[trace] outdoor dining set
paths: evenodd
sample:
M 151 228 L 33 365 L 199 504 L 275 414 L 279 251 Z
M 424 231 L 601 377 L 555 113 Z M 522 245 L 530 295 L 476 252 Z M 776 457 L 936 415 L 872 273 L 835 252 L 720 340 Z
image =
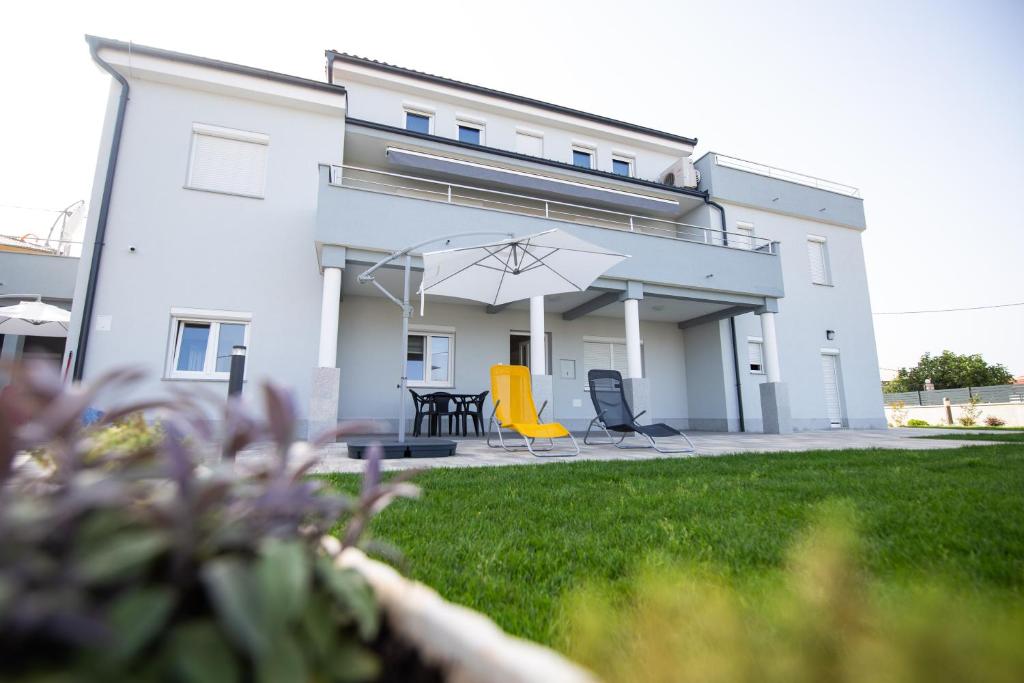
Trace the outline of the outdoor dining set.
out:
M 413 436 L 422 436 L 423 421 L 427 421 L 429 437 L 440 436 L 446 419 L 448 435 L 457 435 L 468 436 L 468 423 L 472 421 L 475 435 L 480 436 L 484 428 L 483 405 L 489 392 L 485 391 L 479 394 L 462 394 L 443 392 L 420 394 L 410 389 L 415 410 L 413 429 Z

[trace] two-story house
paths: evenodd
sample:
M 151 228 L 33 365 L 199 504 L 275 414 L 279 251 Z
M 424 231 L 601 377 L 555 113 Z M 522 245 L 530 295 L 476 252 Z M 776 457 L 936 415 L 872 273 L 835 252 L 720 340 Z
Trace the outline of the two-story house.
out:
M 248 346 L 247 379 L 267 377 L 295 388 L 300 413 L 313 429 L 347 419 L 393 420 L 400 400 L 397 379 L 404 371 L 412 388 L 483 392 L 493 363 L 531 364 L 536 392 L 550 401 L 554 419 L 579 430 L 594 416 L 585 388 L 589 368 L 615 368 L 627 377 L 636 411 L 685 429 L 768 431 L 885 427 L 860 232 L 865 228 L 862 200 L 854 189 L 710 153 L 694 161 L 695 139 L 328 50 L 324 83 L 102 38 L 88 38 L 94 61 L 113 76 L 105 125 L 68 346 L 75 377 L 87 379 L 120 364 L 147 367 L 154 389 L 170 384 L 225 389 L 231 346 Z M 531 317 L 529 301 L 492 308 L 463 299 L 432 297 L 404 340 L 405 368 L 396 367 L 400 321 L 393 304 L 357 276 L 389 252 L 439 235 L 484 231 L 526 235 L 555 227 L 631 257 L 610 270 L 587 291 L 546 297 Z M 377 279 L 394 290 L 401 273 L 387 270 Z

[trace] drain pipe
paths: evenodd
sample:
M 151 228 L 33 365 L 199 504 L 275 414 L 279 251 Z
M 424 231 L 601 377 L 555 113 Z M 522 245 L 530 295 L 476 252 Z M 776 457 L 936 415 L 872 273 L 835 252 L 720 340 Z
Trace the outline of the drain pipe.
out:
M 733 367 L 736 380 L 735 389 L 738 411 L 739 428 L 740 432 L 746 432 L 739 359 L 738 344 L 735 315 L 729 318 Z M 709 198 L 709 194 L 707 191 L 704 198 L 707 205 L 715 207 L 719 213 L 724 245 L 728 245 L 728 233 L 724 207 Z
M 101 40 L 93 36 L 87 36 L 91 57 L 98 66 L 109 74 L 120 84 L 121 88 L 99 211 L 86 289 L 83 302 L 83 309 L 72 379 L 79 382 L 83 377 L 85 356 L 87 350 L 98 277 L 108 220 L 114 178 L 123 129 L 125 112 L 129 97 L 129 84 L 124 77 L 98 54 Z

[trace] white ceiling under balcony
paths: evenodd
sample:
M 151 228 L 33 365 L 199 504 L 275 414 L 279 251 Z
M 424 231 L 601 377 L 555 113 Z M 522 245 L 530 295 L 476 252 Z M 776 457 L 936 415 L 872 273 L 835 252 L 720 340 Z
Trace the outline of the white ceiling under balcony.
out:
M 655 322 L 681 322 L 730 308 L 735 304 L 696 301 L 673 298 L 649 296 L 640 301 L 639 308 L 641 320 Z M 562 314 L 603 294 L 601 290 L 588 290 L 583 292 L 545 296 L 545 311 L 549 314 Z M 343 297 L 364 296 L 384 299 L 384 295 L 373 285 L 359 283 L 357 277 L 366 268 L 351 266 L 345 269 L 343 277 Z M 478 302 L 456 298 L 427 295 L 426 310 L 432 322 L 438 322 L 436 315 L 430 316 L 432 307 L 439 305 L 456 305 L 477 308 L 482 314 L 485 307 Z M 377 270 L 376 280 L 391 293 L 401 298 L 402 276 L 401 269 L 385 269 Z M 620 302 L 614 302 L 586 315 L 595 317 L 624 318 L 624 305 Z M 420 285 L 421 275 L 420 271 L 412 271 L 410 297 L 416 310 L 415 317 L 419 317 L 419 297 L 415 293 Z M 509 304 L 504 310 L 528 312 L 529 302 L 525 300 Z

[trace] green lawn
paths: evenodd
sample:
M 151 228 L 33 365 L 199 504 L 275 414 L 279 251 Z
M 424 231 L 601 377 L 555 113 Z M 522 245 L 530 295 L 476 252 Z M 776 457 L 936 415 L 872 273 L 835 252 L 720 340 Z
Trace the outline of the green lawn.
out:
M 964 430 L 973 431 L 1006 431 L 1011 432 L 1024 431 L 1024 427 L 1016 426 L 995 426 L 983 425 L 967 426 L 939 424 L 933 425 L 903 425 L 907 428 L 924 429 Z
M 428 471 L 416 479 L 425 493 L 420 501 L 403 501 L 384 512 L 372 525 L 372 535 L 396 546 L 406 557 L 406 573 L 438 589 L 446 598 L 485 612 L 511 633 L 558 646 L 564 595 L 585 583 L 599 582 L 613 591 L 624 590 L 641 560 L 698 567 L 748 592 L 770 585 L 781 575 L 790 543 L 814 518 L 821 502 L 840 498 L 854 509 L 863 544 L 863 562 L 872 577 L 897 585 L 937 581 L 971 593 L 1024 604 L 1024 448 L 1014 444 L 931 451 L 856 451 L 762 454 L 633 462 L 591 462 Z M 330 480 L 344 489 L 357 490 L 356 477 L 331 474 Z
M 1024 432 L 1017 432 L 995 433 L 990 432 L 983 434 L 974 434 L 970 433 L 954 434 L 945 434 L 911 437 L 919 439 L 958 440 L 969 441 L 969 440 L 997 442 L 1024 443 Z

